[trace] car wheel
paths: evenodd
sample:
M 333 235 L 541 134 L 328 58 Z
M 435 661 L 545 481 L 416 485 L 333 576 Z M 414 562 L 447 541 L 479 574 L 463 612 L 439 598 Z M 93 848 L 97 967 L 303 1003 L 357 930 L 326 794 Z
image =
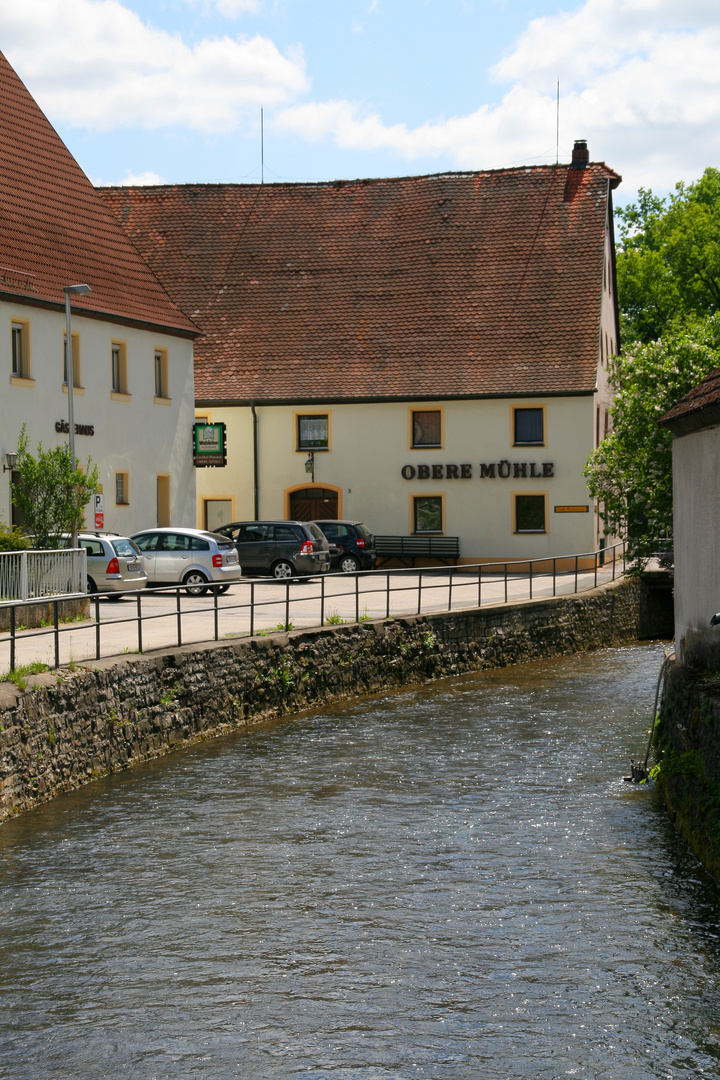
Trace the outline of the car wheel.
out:
M 219 595 L 227 593 L 230 587 L 229 583 L 221 585 L 214 586 L 214 591 Z
M 338 565 L 341 572 L 347 574 L 359 572 L 360 566 L 358 559 L 353 554 L 346 553 L 340 557 Z
M 207 586 L 208 580 L 206 576 L 199 571 L 191 571 L 183 578 L 183 584 L 188 595 L 195 596 L 203 596 L 207 591 Z
M 87 594 L 93 594 L 97 592 L 97 586 L 92 578 L 88 577 L 87 580 Z
M 272 574 L 275 579 L 284 580 L 294 577 L 294 568 L 287 560 L 280 560 L 272 567 Z

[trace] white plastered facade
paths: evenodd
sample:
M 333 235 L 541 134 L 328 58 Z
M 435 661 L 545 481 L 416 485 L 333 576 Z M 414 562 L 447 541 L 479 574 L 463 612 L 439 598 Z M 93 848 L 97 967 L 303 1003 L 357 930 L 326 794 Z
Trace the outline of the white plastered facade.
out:
M 126 535 L 157 522 L 158 476 L 169 486 L 169 524 L 194 525 L 196 500 L 192 448 L 193 398 L 193 345 L 189 339 L 151 329 L 143 329 L 72 313 L 72 336 L 79 342 L 81 387 L 74 394 L 75 447 L 80 465 L 89 457 L 98 465 L 104 500 L 104 530 Z M 0 299 L 0 455 L 15 451 L 22 423 L 26 424 L 31 453 L 40 441 L 46 449 L 68 441 L 67 433 L 55 427 L 68 422 L 68 395 L 63 383 L 64 312 Z M 23 377 L 12 376 L 12 324 L 26 327 Z M 112 392 L 112 345 L 122 346 L 126 393 Z M 167 385 L 162 398 L 155 398 L 155 351 L 165 353 Z M 9 523 L 12 518 L 9 473 L 2 475 L 0 517 Z M 127 503 L 116 503 L 116 474 L 125 474 Z M 95 529 L 94 507 L 87 507 L 86 528 Z

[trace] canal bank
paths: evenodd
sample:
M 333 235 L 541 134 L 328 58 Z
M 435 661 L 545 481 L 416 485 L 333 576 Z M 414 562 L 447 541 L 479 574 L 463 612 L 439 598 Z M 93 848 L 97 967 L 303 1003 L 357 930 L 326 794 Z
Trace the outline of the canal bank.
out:
M 657 782 L 669 814 L 677 829 L 692 851 L 715 877 L 720 878 L 720 671 L 697 671 L 681 664 L 670 671 L 666 699 L 655 733 L 655 748 L 659 761 Z
M 607 645 L 660 635 L 663 629 L 650 623 L 637 579 L 625 579 L 580 596 L 398 619 L 373 621 L 164 650 L 150 656 L 129 655 L 90 663 L 80 668 L 32 676 L 23 690 L 10 683 L 0 683 L 0 821 L 95 779 L 200 740 L 252 726 L 320 704 L 467 672 L 597 649 Z

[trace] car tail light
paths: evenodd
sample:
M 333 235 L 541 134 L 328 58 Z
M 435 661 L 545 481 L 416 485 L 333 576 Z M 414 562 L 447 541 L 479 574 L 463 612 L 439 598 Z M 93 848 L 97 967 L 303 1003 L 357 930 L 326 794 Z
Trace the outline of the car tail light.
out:
M 312 541 L 306 540 L 303 544 L 301 548 L 300 554 L 305 555 L 312 554 L 314 551 L 314 546 Z
M 212 558 L 212 562 L 214 567 L 219 568 L 217 567 L 222 567 L 223 563 L 223 558 L 221 554 L 214 554 Z
M 110 561 L 107 567 L 106 572 L 108 574 L 119 574 L 120 572 L 119 563 L 117 557 L 113 557 Z
M 357 547 L 364 549 L 365 545 L 365 540 L 361 537 L 357 537 L 355 542 L 356 542 Z

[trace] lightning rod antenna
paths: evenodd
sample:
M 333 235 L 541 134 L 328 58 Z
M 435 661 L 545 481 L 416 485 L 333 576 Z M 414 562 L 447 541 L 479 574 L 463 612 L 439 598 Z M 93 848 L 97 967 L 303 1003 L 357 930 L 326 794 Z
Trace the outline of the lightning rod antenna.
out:
M 261 184 L 264 184 L 264 111 L 262 106 L 261 109 Z
M 556 166 L 559 162 L 559 127 L 560 105 L 560 83 L 558 78 L 557 85 L 556 108 Z

